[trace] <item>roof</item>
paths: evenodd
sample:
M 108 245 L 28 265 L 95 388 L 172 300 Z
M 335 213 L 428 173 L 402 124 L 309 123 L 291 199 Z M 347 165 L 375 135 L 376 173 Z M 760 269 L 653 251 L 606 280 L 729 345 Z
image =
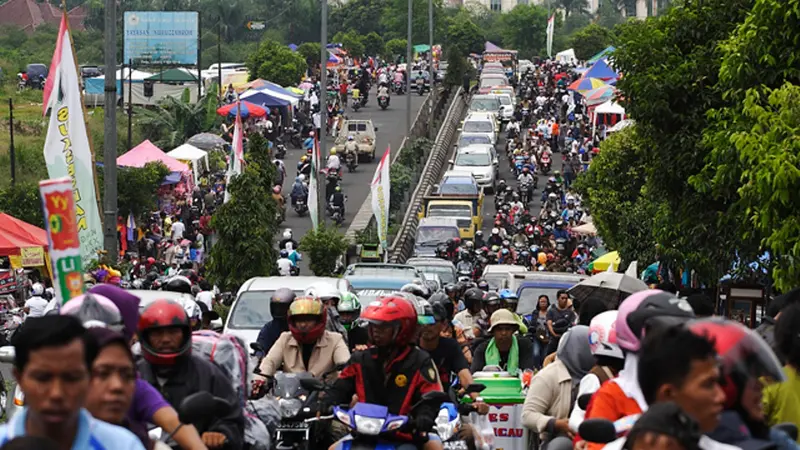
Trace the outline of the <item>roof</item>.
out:
M 417 229 L 423 226 L 456 226 L 457 228 L 458 221 L 456 218 L 446 217 L 426 217 L 419 220 L 419 224 L 418 222 Z M 408 262 L 407 260 L 407 264 L 412 265 Z
M 374 289 L 397 290 L 401 289 L 406 284 L 410 283 L 413 278 L 389 277 L 365 276 L 347 276 L 346 278 L 356 290 L 361 289 Z
M 174 149 L 167 153 L 167 156 L 180 160 L 196 161 L 206 157 L 208 153 L 207 152 L 187 143 L 185 143 L 180 146 Z
M 21 248 L 36 247 L 48 247 L 47 235 L 45 230 L 4 213 L 0 213 L 0 255 L 19 255 Z
M 34 0 L 10 0 L 0 6 L 0 25 L 10 25 L 19 27 L 25 32 L 29 34 L 33 33 L 40 26 L 49 24 L 58 27 L 60 23 L 62 15 L 62 10 L 48 2 L 38 2 Z M 84 5 L 80 5 L 67 12 L 70 30 L 84 30 L 83 22 L 87 15 L 87 11 Z
M 167 155 L 160 149 L 147 139 L 126 153 L 117 158 L 117 165 L 125 167 L 143 167 L 150 162 L 161 162 L 167 166 L 172 172 L 185 172 L 189 170 L 188 166 L 174 158 Z
M 283 287 L 289 288 L 294 291 L 304 291 L 313 284 L 321 282 L 328 282 L 337 287 L 341 290 L 341 284 L 344 280 L 339 278 L 327 277 L 306 276 L 286 277 L 272 276 L 274 277 L 255 277 L 248 280 L 240 287 L 238 294 L 248 291 L 273 291 Z
M 450 261 L 435 257 L 415 257 L 407 259 L 406 264 L 414 266 L 416 264 L 423 266 L 439 266 L 446 267 L 455 268 L 454 264 Z M 455 220 L 454 218 L 449 220 Z

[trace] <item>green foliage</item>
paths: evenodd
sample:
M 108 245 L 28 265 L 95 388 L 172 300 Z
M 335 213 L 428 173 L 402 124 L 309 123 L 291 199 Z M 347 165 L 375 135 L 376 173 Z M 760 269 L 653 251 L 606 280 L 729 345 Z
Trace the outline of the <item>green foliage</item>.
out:
M 246 157 L 247 163 L 243 173 L 232 180 L 229 185 L 230 200 L 219 208 L 212 218 L 211 225 L 217 233 L 217 240 L 210 253 L 207 267 L 209 279 L 223 289 L 234 290 L 249 278 L 257 276 L 268 276 L 275 272 L 276 268 L 277 253 L 273 245 L 273 239 L 278 230 L 276 219 L 277 206 L 271 199 L 271 189 L 275 179 L 275 169 L 266 150 L 266 142 L 254 135 L 249 142 Z
M 582 14 L 588 12 L 589 5 L 587 0 L 556 0 L 556 6 L 560 8 L 564 11 L 565 18 L 568 18 L 573 15 Z
M 383 54 L 385 49 L 385 44 L 383 38 L 376 32 L 373 31 L 368 34 L 364 36 L 361 40 L 364 46 L 364 54 L 370 56 L 378 56 Z
M 211 107 L 215 110 L 217 103 L 216 93 L 212 92 L 202 97 L 200 102 L 194 103 L 189 102 L 188 89 L 183 92 L 182 98 L 166 97 L 154 108 L 137 108 L 134 113 L 138 118 L 136 125 L 144 139 L 148 139 L 160 148 L 168 151 L 184 143 L 193 135 L 215 129 L 221 119 L 215 114 L 208 114 Z
M 249 56 L 246 63 L 250 76 L 251 81 L 258 78 L 265 79 L 284 86 L 291 86 L 297 84 L 305 72 L 307 68 L 306 62 L 300 54 L 292 51 L 286 46 L 274 40 L 263 40 L 257 51 Z
M 39 227 L 44 227 L 44 222 L 42 210 L 42 205 L 39 192 L 38 182 L 18 182 L 13 187 L 9 185 L 0 189 L 0 211 L 19 219 Z
M 324 277 L 338 276 L 335 273 L 337 259 L 345 253 L 349 245 L 347 239 L 334 227 L 329 227 L 322 223 L 316 231 L 312 230 L 306 233 L 299 244 L 305 256 L 309 258 L 309 265 L 311 270 L 315 276 Z
M 406 54 L 407 44 L 407 39 L 393 39 L 386 42 L 385 47 L 385 57 L 388 59 L 393 59 L 398 56 L 403 56 L 404 58 Z
M 332 42 L 342 44 L 342 48 L 350 55 L 359 59 L 364 54 L 365 46 L 362 41 L 362 37 L 354 30 L 350 30 L 346 32 L 340 32 L 333 36 Z
M 445 75 L 444 83 L 450 86 L 461 86 L 465 72 L 467 71 L 468 63 L 463 50 L 459 45 L 453 45 L 447 49 L 446 58 L 449 64 Z
M 321 56 L 321 44 L 318 42 L 306 42 L 299 45 L 297 49 L 297 53 L 301 55 L 307 63 L 309 67 L 315 67 L 319 65 Z
M 571 36 L 569 47 L 574 48 L 577 60 L 587 60 L 610 45 L 614 42 L 614 33 L 609 29 L 596 24 L 591 24 L 586 27 L 579 30 Z
M 342 2 L 337 6 L 332 7 L 330 10 L 329 29 L 333 34 L 350 30 L 354 30 L 361 35 L 366 35 L 372 32 L 376 32 L 381 35 L 384 31 L 381 25 L 381 18 L 384 12 L 384 5 L 380 2 L 373 0 L 351 0 L 353 1 Z
M 412 169 L 407 166 L 399 164 L 393 164 L 390 168 L 390 212 L 393 213 L 399 211 L 403 203 L 406 192 L 410 192 L 413 175 Z
M 408 0 L 387 0 L 380 19 L 380 24 L 383 28 L 382 35 L 386 38 L 407 38 L 408 12 Z M 412 44 L 428 43 L 429 32 L 428 9 L 429 0 L 412 0 Z M 441 36 L 445 35 L 441 19 L 443 12 L 443 0 L 432 0 L 434 20 L 434 36 Z
M 466 51 L 466 54 L 473 53 L 482 53 L 484 49 L 484 45 L 486 38 L 485 34 L 482 29 L 472 21 L 470 15 L 466 10 L 462 9 L 453 17 L 449 19 L 450 24 L 447 28 L 447 32 L 445 42 L 451 46 L 457 46 Z
M 171 172 L 166 166 L 159 162 L 157 163 L 148 163 L 143 168 L 125 167 L 119 167 L 117 171 L 118 206 L 118 214 L 126 218 L 132 212 L 137 221 L 148 218 L 151 211 L 155 210 L 157 205 L 157 192 L 163 180 Z M 97 171 L 99 191 L 102 199 L 104 195 L 104 171 L 101 167 Z
M 548 17 L 546 8 L 534 5 L 518 5 L 500 17 L 504 47 L 518 50 L 523 58 L 545 53 L 546 29 Z
M 624 7 L 624 5 L 620 5 L 614 0 L 600 0 L 595 16 L 596 20 L 595 23 L 600 26 L 610 29 L 619 24 L 623 23 L 625 19 L 622 15 L 620 6 Z

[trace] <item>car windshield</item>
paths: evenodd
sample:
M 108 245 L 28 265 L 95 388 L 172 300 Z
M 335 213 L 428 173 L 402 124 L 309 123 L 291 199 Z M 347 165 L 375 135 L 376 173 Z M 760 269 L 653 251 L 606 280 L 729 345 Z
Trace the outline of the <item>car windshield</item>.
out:
M 506 95 L 498 97 L 499 100 L 502 105 L 509 105 L 511 104 L 511 100 L 509 96 L 504 96 Z
M 492 87 L 506 84 L 502 78 L 496 77 L 493 77 L 489 78 L 485 78 L 481 79 L 480 86 L 482 88 L 488 87 Z
M 500 105 L 500 101 L 495 98 L 475 98 L 471 101 L 469 109 L 472 111 L 495 111 L 499 109 Z
M 433 205 L 429 207 L 428 216 L 431 217 L 449 217 L 472 218 L 472 211 L 470 206 L 464 205 Z
M 423 246 L 435 246 L 452 238 L 459 237 L 459 233 L 457 227 L 422 226 L 417 228 L 416 244 Z
M 555 304 L 557 300 L 556 295 L 560 288 L 534 287 L 525 287 L 520 292 L 519 297 L 520 297 L 517 309 L 517 314 L 529 314 L 535 310 L 537 301 L 540 295 L 547 295 L 548 298 L 551 304 Z
M 417 277 L 416 271 L 413 267 L 393 266 L 354 266 L 348 273 L 348 275 L 355 276 L 379 276 L 397 278 L 413 278 Z
M 489 285 L 491 291 L 499 291 L 507 287 L 507 281 L 508 277 L 504 274 L 488 274 L 483 277 Z
M 487 166 L 491 164 L 490 158 L 487 153 L 462 153 L 457 156 L 455 163 L 456 166 Z
M 274 291 L 269 291 L 247 291 L 242 293 L 235 302 L 233 309 L 230 313 L 231 317 L 228 323 L 228 327 L 239 329 L 261 329 L 268 322 L 272 319 L 270 311 L 270 300 Z M 296 292 L 297 295 L 302 294 L 302 292 Z
M 473 132 L 490 133 L 494 131 L 494 127 L 492 123 L 488 121 L 468 121 L 464 123 L 463 132 Z
M 432 273 L 438 275 L 439 278 L 442 284 L 446 284 L 455 282 L 456 280 L 453 269 L 447 266 L 439 265 L 432 265 L 428 266 L 424 265 L 419 265 L 420 270 L 426 273 Z
M 396 291 L 392 290 L 366 288 L 364 289 L 357 289 L 356 293 L 362 306 L 365 307 L 382 295 L 386 295 L 390 294 Z
M 459 140 L 459 147 L 464 147 L 473 144 L 487 144 L 491 145 L 491 140 L 489 136 L 483 135 L 462 135 Z
M 441 185 L 439 189 L 439 193 L 446 195 L 478 195 L 478 188 L 476 184 L 470 183 L 449 183 L 445 180 Z

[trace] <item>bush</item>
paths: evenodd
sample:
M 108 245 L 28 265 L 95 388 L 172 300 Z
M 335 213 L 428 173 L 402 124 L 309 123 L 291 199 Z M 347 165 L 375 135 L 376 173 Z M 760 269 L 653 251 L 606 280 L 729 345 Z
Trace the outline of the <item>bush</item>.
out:
M 304 255 L 308 258 L 310 267 L 315 276 L 322 277 L 326 277 L 337 276 L 335 272 L 336 271 L 337 261 L 346 252 L 349 245 L 347 240 L 343 234 L 339 233 L 337 229 L 333 227 L 326 227 L 323 222 L 317 230 L 308 232 L 301 240 L 299 245 L 302 250 Z
M 257 52 L 251 54 L 246 63 L 251 81 L 258 78 L 265 79 L 283 86 L 292 86 L 298 83 L 303 75 L 306 71 L 307 65 L 304 57 L 297 53 L 292 51 L 286 46 L 276 41 L 270 40 L 265 40 L 260 45 Z
M 40 198 L 38 182 L 18 182 L 13 186 L 8 186 L 0 189 L 0 212 L 3 212 L 33 225 L 44 228 L 42 205 Z

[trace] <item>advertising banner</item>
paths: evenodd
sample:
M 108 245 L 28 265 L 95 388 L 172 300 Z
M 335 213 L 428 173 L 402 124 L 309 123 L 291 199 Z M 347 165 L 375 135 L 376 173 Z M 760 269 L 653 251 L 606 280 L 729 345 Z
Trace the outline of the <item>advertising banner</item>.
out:
M 83 294 L 84 290 L 82 271 L 80 242 L 78 232 L 78 220 L 75 213 L 75 204 L 72 189 L 72 183 L 69 177 L 51 180 L 44 180 L 39 183 L 51 259 L 53 271 L 53 282 L 56 296 L 61 304 L 76 296 Z
M 371 199 L 373 214 L 376 220 L 378 234 L 380 243 L 384 250 L 388 248 L 387 240 L 390 200 L 390 148 L 387 148 L 377 168 L 371 184 Z
M 74 212 L 77 216 L 76 227 L 80 237 L 80 248 L 83 259 L 88 265 L 97 255 L 97 251 L 103 247 L 103 231 L 99 213 L 93 167 L 94 163 L 86 128 L 78 73 L 65 14 L 61 22 L 55 51 L 50 66 L 50 73 L 45 84 L 43 100 L 44 113 L 51 111 L 44 149 L 44 157 L 50 179 L 69 177 L 73 198 Z
M 522 404 L 508 404 L 502 405 L 490 404 L 490 410 L 488 418 L 494 430 L 495 435 L 494 442 L 494 448 L 497 450 L 514 450 L 527 448 L 528 436 L 528 431 L 522 424 Z
M 198 32 L 199 17 L 198 12 L 193 11 L 175 12 L 151 11 L 126 11 L 124 15 L 124 54 L 125 60 L 132 59 L 135 65 L 197 65 L 197 58 L 199 33 Z
M 45 265 L 44 260 L 44 253 L 43 248 L 39 247 L 31 247 L 27 248 L 20 248 L 21 256 L 21 265 L 24 267 L 37 267 Z

